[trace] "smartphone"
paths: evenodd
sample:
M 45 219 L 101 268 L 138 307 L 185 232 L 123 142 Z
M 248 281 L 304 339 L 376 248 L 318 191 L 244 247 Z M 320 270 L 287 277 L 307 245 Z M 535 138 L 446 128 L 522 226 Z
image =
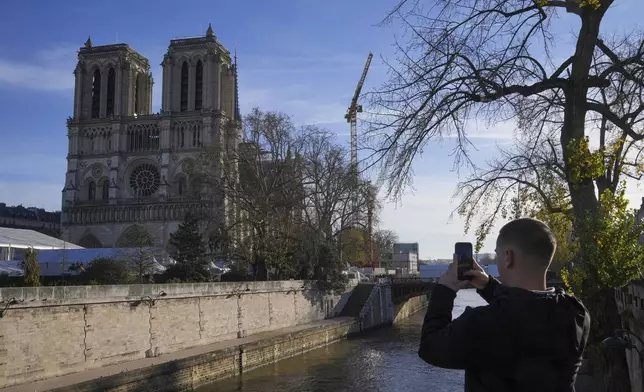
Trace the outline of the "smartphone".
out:
M 464 273 L 473 269 L 473 247 L 472 243 L 466 242 L 459 242 L 455 244 L 455 253 L 457 256 L 457 272 L 458 280 L 469 280 L 472 278 L 464 275 Z

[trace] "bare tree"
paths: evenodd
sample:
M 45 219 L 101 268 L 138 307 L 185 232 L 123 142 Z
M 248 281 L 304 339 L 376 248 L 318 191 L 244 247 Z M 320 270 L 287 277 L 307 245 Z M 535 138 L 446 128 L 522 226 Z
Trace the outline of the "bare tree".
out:
M 124 260 L 127 264 L 130 274 L 134 276 L 139 283 L 144 283 L 146 277 L 154 273 L 155 262 L 154 257 L 155 249 L 153 248 L 154 240 L 152 236 L 142 223 L 136 223 L 130 226 L 120 241 L 119 245 L 120 247 L 116 256 L 118 260 Z
M 222 244 L 233 258 L 248 263 L 252 268 L 255 279 L 266 280 L 270 270 L 275 277 L 290 273 L 290 265 L 287 261 L 292 247 L 295 228 L 303 194 L 301 171 L 301 156 L 304 138 L 287 115 L 254 109 L 243 121 L 242 142 L 237 148 L 224 155 L 218 145 L 209 146 L 201 155 L 195 167 L 197 176 L 212 189 L 220 189 L 221 193 L 212 196 L 222 198 L 224 194 L 235 204 L 235 211 L 219 221 L 219 238 L 214 240 Z
M 200 156 L 191 177 L 198 177 L 212 189 L 220 189 L 235 205 L 236 211 L 221 222 L 217 242 L 241 264 L 251 265 L 255 279 L 285 279 L 292 278 L 315 279 L 326 282 L 341 279 L 343 242 L 342 233 L 357 226 L 361 231 L 367 228 L 366 217 L 377 218 L 379 205 L 370 183 L 357 179 L 351 172 L 346 148 L 335 143 L 333 134 L 313 126 L 296 127 L 288 116 L 281 113 L 265 112 L 255 109 L 243 119 L 242 142 L 236 151 L 224 154 L 219 146 L 208 147 Z M 217 167 L 237 168 L 217 171 Z
M 375 232 L 373 236 L 374 246 L 374 253 L 375 265 L 381 265 L 382 254 L 393 253 L 393 248 L 395 243 L 399 241 L 398 234 L 390 230 L 382 229 Z
M 343 261 L 354 264 L 366 264 L 369 259 L 368 254 L 369 227 L 377 226 L 380 207 L 375 188 L 369 182 L 356 177 L 350 166 L 348 148 L 335 143 L 333 133 L 309 127 L 302 161 L 305 195 L 304 200 L 304 224 L 315 230 L 322 232 L 327 240 L 333 243 Z M 369 217 L 372 221 L 369 226 Z
M 424 10 L 418 0 L 408 0 L 399 2 L 386 21 L 401 21 L 407 32 L 404 43 L 399 43 L 398 64 L 391 66 L 391 78 L 371 99 L 374 115 L 368 137 L 378 139 L 374 156 L 382 165 L 390 194 L 396 195 L 412 179 L 411 163 L 427 142 L 449 135 L 457 139 L 456 163 L 470 163 L 467 152 L 472 145 L 467 138 L 468 125 L 475 119 L 493 123 L 514 120 L 520 129 L 518 151 L 504 151 L 502 157 L 460 187 L 464 200 L 460 213 L 473 216 L 472 206 L 488 204 L 490 211 L 477 233 L 483 238 L 496 216 L 520 213 L 522 201 L 552 213 L 569 214 L 573 234 L 580 244 L 575 254 L 585 272 L 581 283 L 584 299 L 594 319 L 590 342 L 595 348 L 589 352 L 594 366 L 604 375 L 602 390 L 623 391 L 630 389 L 624 355 L 596 349 L 597 342 L 621 325 L 610 286 L 602 285 L 600 258 L 592 251 L 593 232 L 604 225 L 606 214 L 601 201 L 607 191 L 615 193 L 624 174 L 639 176 L 639 142 L 644 137 L 641 122 L 644 118 L 641 91 L 644 81 L 644 43 L 635 35 L 618 39 L 602 40 L 599 31 L 604 17 L 615 0 L 441 0 Z M 553 16 L 562 11 L 577 17 L 580 22 L 576 43 L 567 58 L 559 62 L 551 56 L 551 45 L 554 38 L 551 27 Z M 596 129 L 599 133 L 600 153 L 593 152 L 587 138 Z

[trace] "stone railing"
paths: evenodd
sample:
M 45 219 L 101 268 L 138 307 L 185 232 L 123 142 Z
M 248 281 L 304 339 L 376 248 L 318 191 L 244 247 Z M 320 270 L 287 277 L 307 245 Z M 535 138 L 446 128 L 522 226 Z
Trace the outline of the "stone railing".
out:
M 157 202 L 153 204 L 117 205 L 80 206 L 64 207 L 65 215 L 65 224 L 83 224 L 113 222 L 161 221 L 170 220 L 181 220 L 187 212 L 205 213 L 209 213 L 212 206 L 210 202 L 202 201 L 197 201 L 193 202 L 177 202 L 161 204 Z
M 625 287 L 614 290 L 615 298 L 622 321 L 623 327 L 643 339 L 644 339 L 644 281 L 635 281 Z M 636 349 L 626 350 L 626 356 L 629 369 L 632 392 L 644 392 L 643 383 L 644 382 L 643 375 L 644 366 L 637 351 L 644 349 L 639 339 L 630 339 L 632 344 L 636 346 Z

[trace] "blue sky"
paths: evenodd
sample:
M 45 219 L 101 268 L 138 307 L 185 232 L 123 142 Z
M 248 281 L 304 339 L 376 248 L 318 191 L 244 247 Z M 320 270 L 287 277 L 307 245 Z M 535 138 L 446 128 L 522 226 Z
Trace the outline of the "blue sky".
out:
M 76 52 L 90 34 L 95 45 L 125 42 L 150 59 L 155 80 L 153 105 L 155 111 L 160 107 L 161 60 L 171 38 L 204 35 L 209 22 L 220 40 L 232 50 L 237 44 L 241 110 L 245 112 L 256 106 L 266 110 L 278 110 L 290 114 L 301 124 L 314 123 L 337 132 L 339 140 L 348 143 L 348 127 L 343 117 L 369 51 L 374 51 L 374 60 L 364 89 L 369 92 L 385 80 L 385 70 L 379 56 L 392 59 L 395 28 L 376 26 L 394 2 L 382 0 L 355 0 L 187 1 L 178 6 L 176 1 L 115 1 L 107 2 L 26 0 L 4 3 L 0 17 L 0 36 L 8 38 L 0 41 L 0 130 L 4 146 L 0 159 L 0 201 L 59 210 L 66 165 L 67 142 L 65 120 L 73 112 L 73 71 L 76 61 Z M 448 219 L 455 206 L 450 200 L 459 177 L 452 170 L 452 141 L 429 145 L 415 165 L 415 192 L 408 191 L 399 203 L 387 203 L 382 214 L 382 227 L 398 231 L 401 240 L 420 243 L 421 258 L 450 257 L 454 242 L 474 238 L 463 234 L 463 221 Z M 617 0 L 603 32 L 625 32 L 641 26 L 644 4 L 639 0 Z M 507 143 L 512 134 L 512 126 L 475 131 L 473 140 L 480 150 L 473 157 L 479 160 L 494 155 L 494 143 Z M 562 51 L 571 42 L 576 28 L 566 17 L 561 17 L 557 29 Z M 640 190 L 631 189 L 633 199 L 639 205 Z M 493 251 L 492 238 L 483 250 Z

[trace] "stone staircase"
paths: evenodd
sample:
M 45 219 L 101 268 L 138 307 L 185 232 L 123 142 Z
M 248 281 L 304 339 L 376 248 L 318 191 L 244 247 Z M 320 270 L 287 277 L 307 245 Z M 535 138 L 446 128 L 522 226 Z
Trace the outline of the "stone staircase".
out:
M 360 313 L 371 294 L 375 285 L 376 284 L 358 284 L 353 291 L 346 304 L 340 313 L 340 317 L 359 317 Z

